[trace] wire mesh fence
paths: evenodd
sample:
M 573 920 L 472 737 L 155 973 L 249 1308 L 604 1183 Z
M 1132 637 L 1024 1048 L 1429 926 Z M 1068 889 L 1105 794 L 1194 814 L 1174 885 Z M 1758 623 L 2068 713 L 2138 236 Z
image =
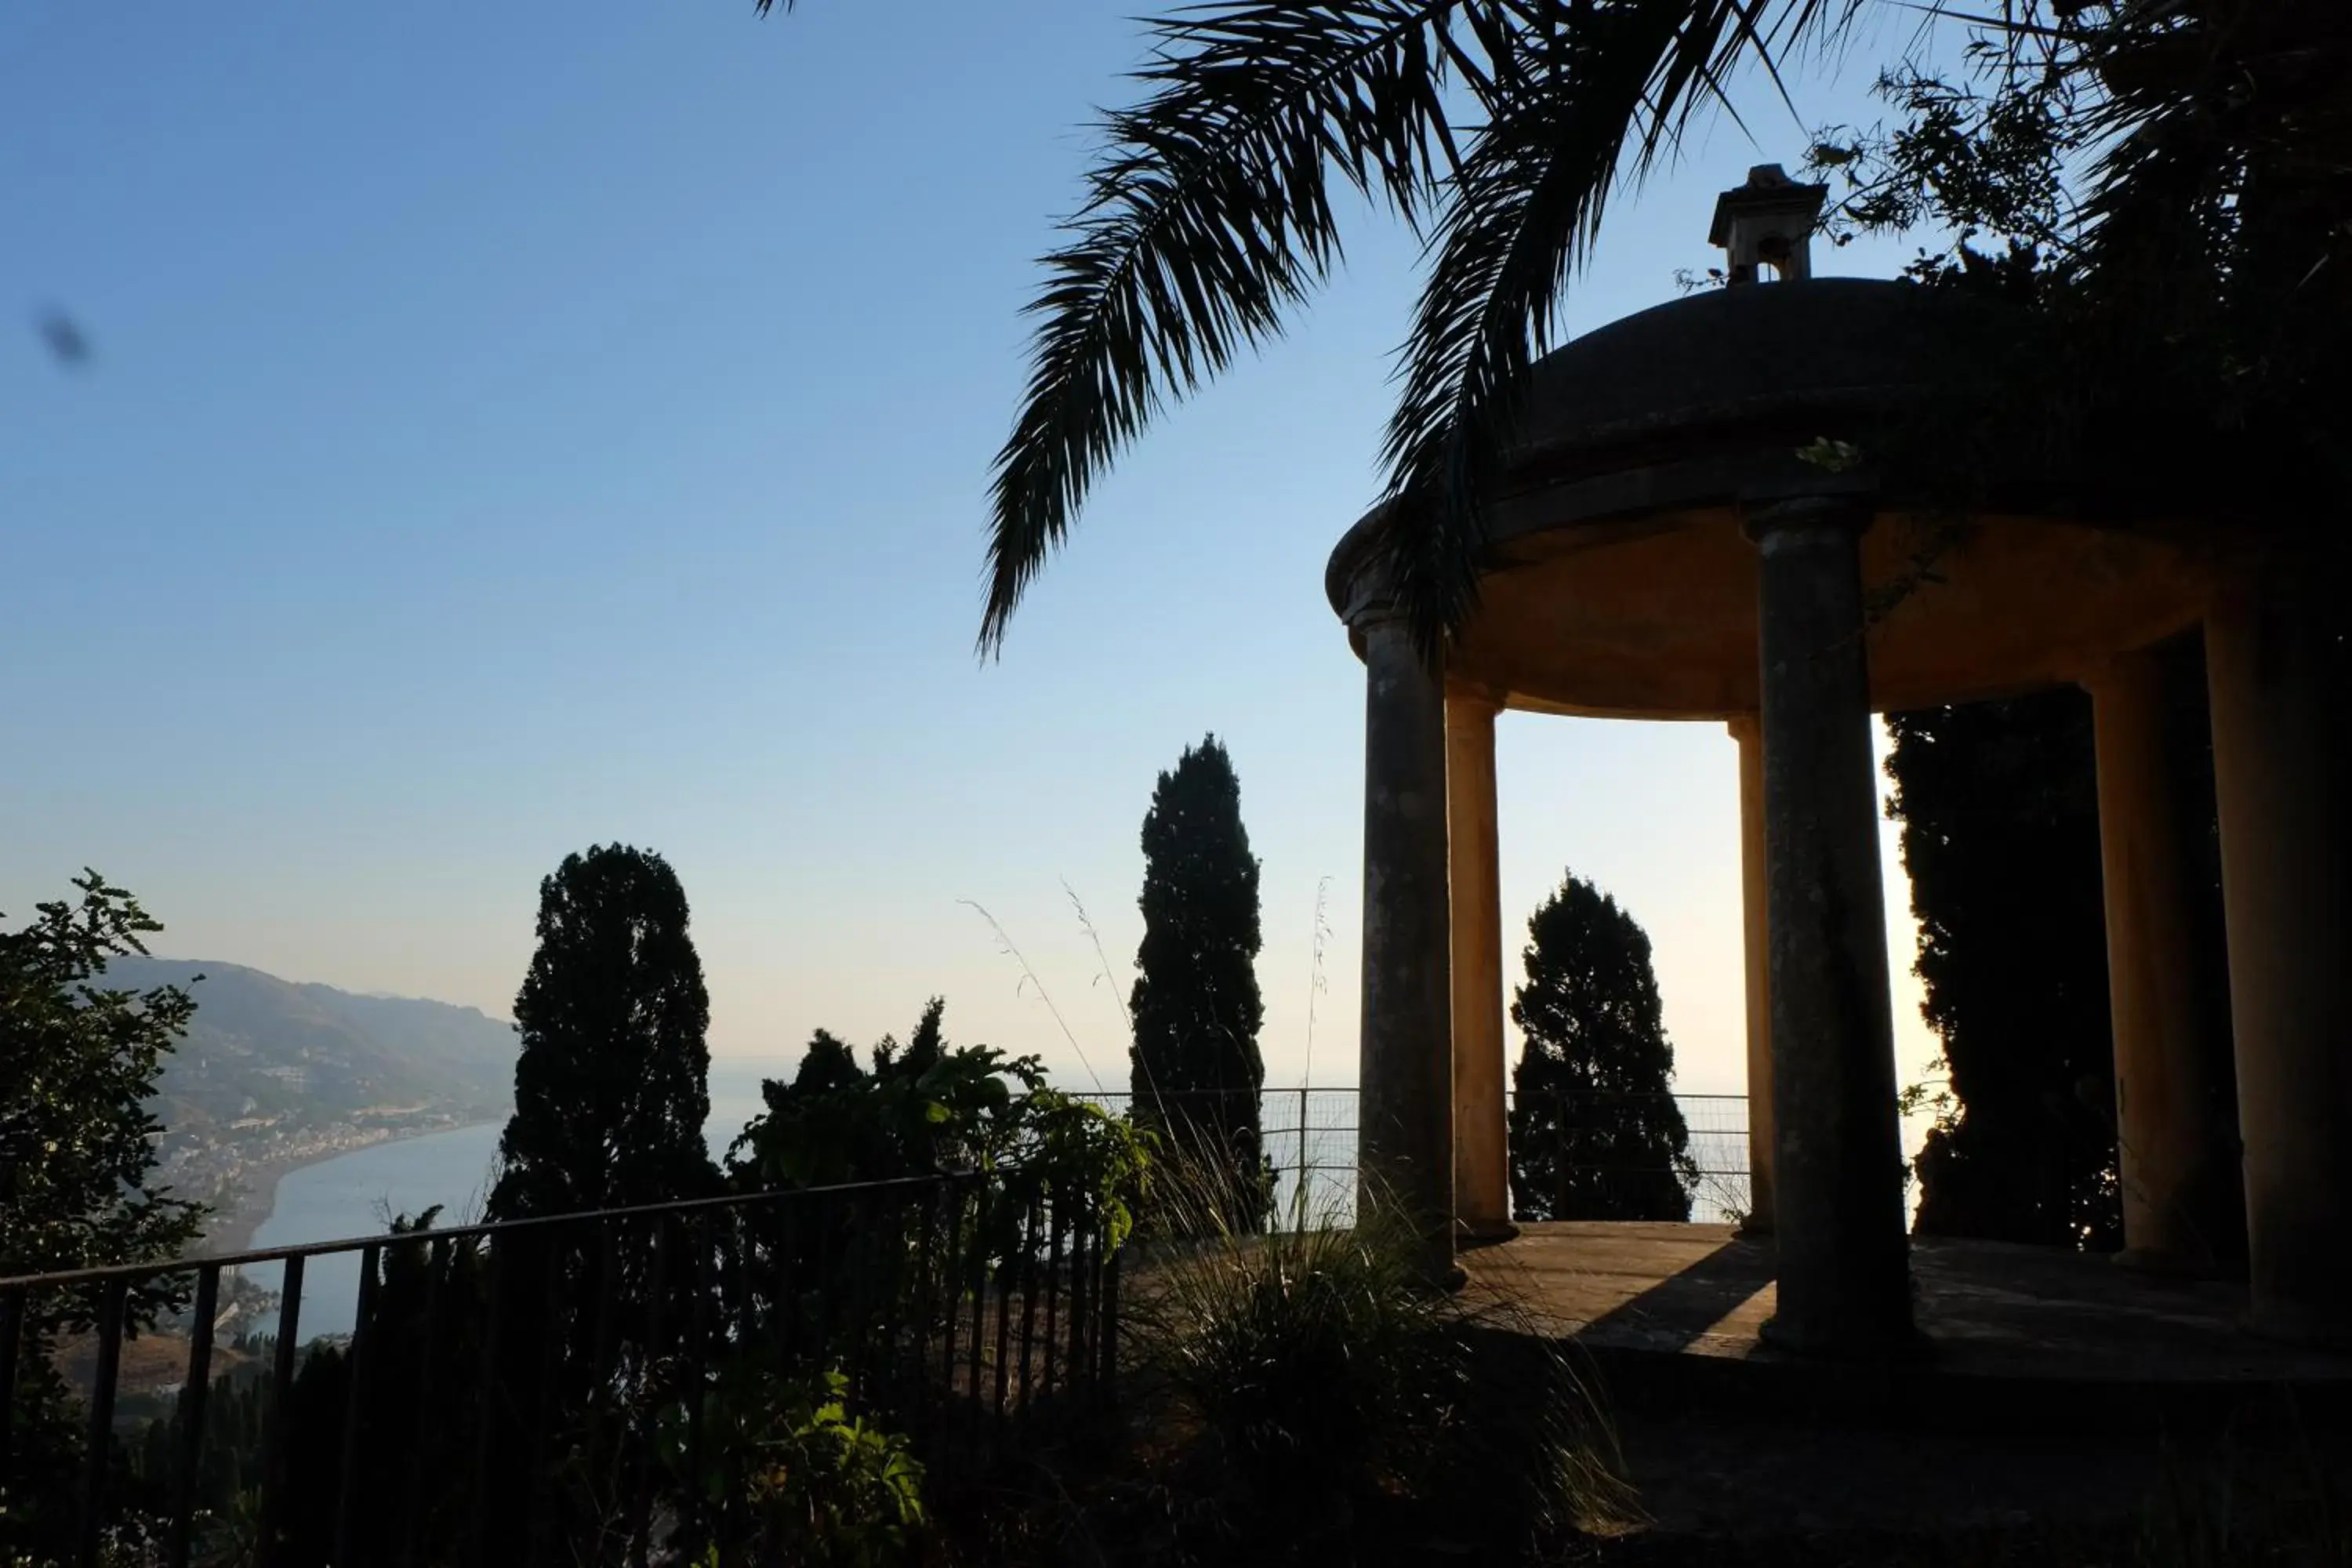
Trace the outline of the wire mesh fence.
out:
M 1545 1119 L 1545 1135 L 1555 1141 L 1561 1165 L 1573 1172 L 1622 1171 L 1602 1149 L 1603 1135 L 1636 1108 L 1670 1102 L 1680 1113 L 1687 1134 L 1686 1166 L 1655 1163 L 1655 1173 L 1675 1174 L 1690 1196 L 1692 1219 L 1718 1222 L 1744 1217 L 1749 1204 L 1748 1098 L 1743 1094 L 1580 1094 L 1559 1114 Z M 1268 1087 L 1257 1094 L 1257 1148 L 1274 1173 L 1274 1221 L 1278 1225 L 1350 1224 L 1357 1198 L 1359 1090 L 1352 1087 Z M 1248 1098 L 1210 1089 L 1156 1095 L 1160 1121 L 1176 1121 L 1219 1117 L 1226 1102 Z M 1119 1116 L 1134 1114 L 1136 1096 L 1127 1091 L 1088 1091 L 1080 1096 Z

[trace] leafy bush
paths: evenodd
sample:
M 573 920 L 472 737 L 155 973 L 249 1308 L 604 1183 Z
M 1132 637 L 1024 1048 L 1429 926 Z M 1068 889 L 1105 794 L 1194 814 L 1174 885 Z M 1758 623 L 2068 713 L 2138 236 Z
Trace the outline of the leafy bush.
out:
M 914 1556 L 926 1523 L 922 1468 L 904 1436 L 880 1429 L 846 1411 L 847 1379 L 832 1367 L 812 1375 L 782 1375 L 772 1368 L 738 1366 L 704 1400 L 702 1499 L 714 1516 L 740 1503 L 741 1522 L 730 1560 L 808 1564 L 812 1568 L 882 1568 Z M 683 1410 L 674 1412 L 662 1431 L 665 1458 L 682 1473 L 686 1435 Z M 705 1550 L 702 1562 L 716 1565 L 719 1555 L 715 1542 Z
M 729 1146 L 729 1179 L 741 1191 L 812 1187 L 919 1176 L 950 1170 L 979 1170 L 992 1189 L 990 1210 L 1005 1237 L 1026 1207 L 1045 1198 L 1079 1206 L 1112 1248 L 1128 1237 L 1148 1170 L 1150 1138 L 1094 1105 L 1050 1088 L 1036 1057 L 1013 1058 L 989 1046 L 950 1047 L 940 1031 L 944 1003 L 934 998 L 905 1047 L 887 1037 L 873 1048 L 871 1071 L 860 1068 L 849 1046 L 819 1030 L 792 1081 L 770 1080 L 761 1085 L 765 1110 Z
M 206 1209 L 155 1184 L 159 1125 L 149 1109 L 167 1058 L 185 1032 L 195 1007 L 188 992 L 166 984 L 140 994 L 103 984 L 110 960 L 145 953 L 144 937 L 162 930 L 131 894 L 88 870 L 72 881 L 79 900 L 38 903 L 36 918 L 19 930 L 0 931 L 0 1277 L 172 1258 L 200 1235 Z M 97 1288 L 37 1292 L 26 1300 L 0 1429 L 9 1445 L 6 1484 L 0 1487 L 0 1556 L 67 1551 L 84 1447 L 79 1398 L 59 1371 L 59 1342 L 92 1331 L 102 1310 Z M 133 1335 L 187 1306 L 192 1276 L 170 1274 L 139 1283 L 123 1304 L 126 1332 Z

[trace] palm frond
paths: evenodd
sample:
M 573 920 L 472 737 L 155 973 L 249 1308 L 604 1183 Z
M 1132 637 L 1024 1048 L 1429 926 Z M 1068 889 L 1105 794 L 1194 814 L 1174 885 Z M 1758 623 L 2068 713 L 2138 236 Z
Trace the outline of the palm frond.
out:
M 1084 206 L 1063 226 L 1069 242 L 1044 259 L 1048 279 L 1028 310 L 1037 319 L 1030 378 L 1014 429 L 997 458 L 982 650 L 1000 648 L 1009 616 L 1047 555 L 1061 543 L 1094 479 L 1171 396 L 1181 396 L 1226 367 L 1236 352 L 1279 335 L 1287 313 L 1330 275 L 1341 254 L 1334 184 L 1386 204 L 1414 223 L 1459 154 L 1445 94 L 1458 81 L 1475 94 L 1511 66 L 1489 47 L 1519 27 L 1510 0 L 1339 0 L 1306 5 L 1281 0 L 1229 0 L 1181 12 L 1154 25 L 1154 62 L 1135 74 L 1153 89 L 1140 107 L 1107 115 Z
M 1155 62 L 1137 75 L 1155 89 L 1142 106 L 1104 119 L 1105 150 L 1036 300 L 1031 376 L 1014 429 L 997 459 L 982 650 L 999 649 L 1011 614 L 1047 556 L 1061 544 L 1093 481 L 1171 397 L 1181 397 L 1272 337 L 1341 259 L 1335 197 L 1350 187 L 1418 226 L 1442 205 L 1436 277 L 1406 355 L 1406 398 L 1388 443 L 1391 494 L 1444 497 L 1444 510 L 1397 563 L 1426 643 L 1465 611 L 1475 575 L 1474 453 L 1496 432 L 1566 277 L 1589 244 L 1604 200 L 1629 152 L 1635 174 L 1675 142 L 1697 105 L 1727 102 L 1723 78 L 1743 58 L 1761 64 L 1777 83 L 1776 53 L 1828 12 L 1848 15 L 1860 0 L 1217 0 L 1155 25 Z
M 1385 444 L 1391 529 L 1383 549 L 1391 584 L 1425 655 L 1433 658 L 1474 606 L 1484 553 L 1486 483 L 1518 414 L 1531 362 L 1544 351 L 1567 280 L 1589 253 L 1614 183 L 1623 174 L 1637 178 L 1677 142 L 1693 112 L 1710 102 L 1730 109 L 1725 77 L 1744 54 L 1780 84 L 1774 56 L 1825 15 L 1820 0 L 1768 6 L 1760 0 L 1633 0 L 1570 7 L 1566 27 L 1527 39 L 1531 57 L 1515 76 L 1528 86 L 1495 104 L 1496 113 L 1450 184 L 1416 320 L 1403 353 L 1403 392 Z M 1842 22 L 1854 8 L 1849 0 L 1832 19 Z

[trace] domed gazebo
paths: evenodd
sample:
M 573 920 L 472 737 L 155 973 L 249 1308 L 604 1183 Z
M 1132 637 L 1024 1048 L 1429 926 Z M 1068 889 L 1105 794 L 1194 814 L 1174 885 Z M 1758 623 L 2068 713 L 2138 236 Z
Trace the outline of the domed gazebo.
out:
M 1744 851 L 1753 1227 L 1777 1243 L 1777 1342 L 1798 1351 L 1888 1351 L 1913 1338 L 1871 714 L 2080 682 L 2094 694 L 2127 1257 L 2160 1263 L 2194 1258 L 2193 1195 L 2242 1141 L 2255 1322 L 2296 1336 L 2334 1337 L 2352 1323 L 2343 1225 L 2352 1212 L 2352 988 L 2345 965 L 2344 828 L 2309 638 L 2256 560 L 2195 519 L 2116 518 L 2044 481 L 2022 492 L 1990 475 L 1956 521 L 1949 489 L 1874 460 L 1888 430 L 1999 393 L 2023 323 L 1997 307 L 1901 282 L 1811 279 L 1806 248 L 1824 193 L 1763 168 L 1720 201 L 1713 240 L 1729 251 L 1728 285 L 1612 322 L 1541 360 L 1493 503 L 1477 610 L 1433 672 L 1382 584 L 1380 511 L 1357 523 L 1332 554 L 1326 587 L 1368 672 L 1361 1062 L 1364 1176 L 1428 1226 L 1437 1269 L 1450 1269 L 1454 1237 L 1507 1231 L 1502 961 L 1493 753 L 1497 711 L 1725 722 L 1739 746 Z M 2203 626 L 2222 843 L 2240 1127 L 2215 1126 L 2192 999 L 2179 813 L 2159 746 L 2155 643 Z

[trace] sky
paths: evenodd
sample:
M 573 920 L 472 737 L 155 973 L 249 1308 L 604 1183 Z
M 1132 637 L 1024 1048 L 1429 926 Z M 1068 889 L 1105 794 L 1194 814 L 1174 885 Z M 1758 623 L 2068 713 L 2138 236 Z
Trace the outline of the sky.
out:
M 1037 1052 L 1067 1080 L 1122 1087 L 1143 817 L 1156 773 L 1210 731 L 1230 746 L 1263 879 L 1268 1083 L 1353 1082 L 1360 907 L 1363 678 L 1320 586 L 1329 548 L 1377 492 L 1377 448 L 1418 272 L 1410 237 L 1370 213 L 1350 232 L 1348 269 L 1285 339 L 1158 423 L 1118 464 L 1013 621 L 1001 661 L 975 658 L 987 479 L 1025 374 L 1024 304 L 1087 160 L 1093 110 L 1127 102 L 1145 42 L 1129 6 L 1094 0 L 814 0 L 761 21 L 749 1 L 108 7 L 23 0 L 0 22 L 0 911 L 19 921 L 86 864 L 132 889 L 166 927 L 156 952 L 509 1013 L 531 950 L 538 883 L 568 852 L 615 839 L 660 850 L 684 880 L 712 999 L 714 1054 L 793 1056 L 817 1026 L 860 1042 L 910 1028 L 929 994 L 945 994 L 950 1037 Z M 1611 890 L 1649 931 L 1683 1089 L 1738 1092 L 1744 1038 L 1735 750 L 1721 728 L 1505 716 L 1497 742 L 1507 938 L 1570 868 Z M 1866 89 L 1913 25 L 1886 19 L 1790 73 L 1796 114 L 1753 78 L 1648 184 L 1620 194 L 1563 316 L 1572 332 L 1675 297 L 1676 270 L 1705 268 L 1713 199 L 1759 162 L 1799 163 L 1810 126 L 1878 118 Z M 1914 940 L 1889 831 L 1890 938 L 1905 1076 L 1932 1053 L 1908 976 Z M 1891 276 L 1907 246 L 1816 250 L 1817 273 Z M 47 354 L 34 323 L 68 310 L 93 351 L 78 368 Z

